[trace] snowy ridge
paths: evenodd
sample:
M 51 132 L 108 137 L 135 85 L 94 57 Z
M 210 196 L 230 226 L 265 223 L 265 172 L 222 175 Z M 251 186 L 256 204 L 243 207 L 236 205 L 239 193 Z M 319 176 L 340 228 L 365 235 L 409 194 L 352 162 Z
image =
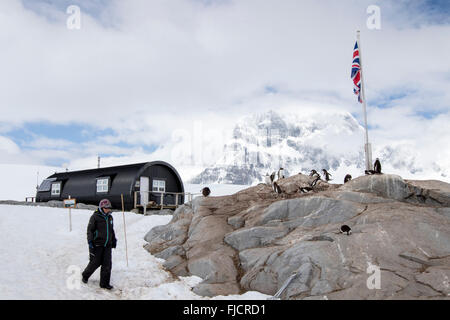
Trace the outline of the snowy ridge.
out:
M 204 169 L 201 173 L 190 180 L 191 183 L 203 184 L 208 183 L 244 184 L 251 185 L 264 181 L 264 176 L 283 167 L 286 177 L 300 172 L 307 173 L 313 169 L 320 171 L 326 168 L 332 175 L 333 183 L 343 183 L 344 175 L 349 174 L 355 177 L 364 174 L 364 154 L 363 149 L 364 129 L 350 113 L 344 111 L 338 112 L 303 111 L 295 114 L 283 114 L 272 111 L 266 113 L 250 115 L 239 120 L 234 129 L 231 137 L 223 147 L 223 152 L 217 162 L 213 165 Z M 379 157 L 386 172 L 398 174 L 410 179 L 438 179 L 443 180 L 450 176 L 450 168 L 441 163 L 434 162 L 430 164 L 420 160 L 413 145 L 400 141 L 382 145 L 374 144 L 373 149 L 373 160 Z
M 214 166 L 207 168 L 199 175 L 191 180 L 192 183 L 217 183 L 254 184 L 262 181 L 266 173 L 271 173 L 283 167 L 287 176 L 301 172 L 308 172 L 312 169 L 320 170 L 324 169 L 335 171 L 341 168 L 345 168 L 345 172 L 350 171 L 361 170 L 363 163 L 363 157 L 361 140 L 363 129 L 351 115 L 346 112 L 330 114 L 322 113 L 287 114 L 281 115 L 273 111 L 262 114 L 252 115 L 242 119 L 238 122 L 233 131 L 233 137 L 225 144 L 223 154 L 218 162 Z M 359 145 L 361 148 L 350 148 L 349 145 Z

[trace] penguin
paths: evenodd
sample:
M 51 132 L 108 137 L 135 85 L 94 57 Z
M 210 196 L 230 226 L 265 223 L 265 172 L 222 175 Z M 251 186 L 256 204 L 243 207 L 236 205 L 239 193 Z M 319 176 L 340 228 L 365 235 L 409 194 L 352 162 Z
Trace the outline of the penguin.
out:
M 204 197 L 205 197 L 209 196 L 211 192 L 209 188 L 208 187 L 204 187 L 201 191 Z
M 310 176 L 312 177 L 318 174 L 316 170 L 313 169 L 313 171 L 312 169 L 309 175 Z
M 316 185 L 319 180 L 321 180 L 320 176 L 318 174 L 318 177 L 317 175 L 311 184 L 311 187 L 314 187 Z
M 278 180 L 279 179 L 283 179 L 284 177 L 284 168 L 280 167 L 277 173 Z
M 347 235 L 350 235 L 352 233 L 351 228 L 347 225 L 342 225 L 340 228 L 340 232 L 343 233 L 345 233 L 346 231 Z
M 332 174 L 328 173 L 326 169 L 322 169 L 325 179 L 327 182 L 333 179 L 330 178 L 331 175 Z
M 314 189 L 310 187 L 300 187 L 299 190 L 301 193 L 307 193 L 312 190 Z
M 268 173 L 266 173 L 265 180 L 265 184 L 270 185 L 272 184 L 272 181 Z
M 349 174 L 347 174 L 344 178 L 344 184 L 352 179 L 352 176 Z
M 272 173 L 270 176 L 271 183 L 272 185 L 275 179 L 275 171 L 273 172 Z
M 374 163 L 374 172 L 377 174 L 381 174 L 381 164 L 378 157 L 377 159 L 376 157 L 376 159 Z
M 282 192 L 282 191 L 279 185 L 275 182 L 273 182 L 273 186 L 274 190 L 277 194 L 281 194 Z

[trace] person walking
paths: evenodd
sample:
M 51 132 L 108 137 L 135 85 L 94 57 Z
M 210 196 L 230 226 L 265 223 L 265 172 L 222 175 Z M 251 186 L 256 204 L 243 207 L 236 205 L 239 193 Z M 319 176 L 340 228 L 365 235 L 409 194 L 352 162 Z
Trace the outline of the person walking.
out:
M 82 274 L 82 279 L 83 283 L 87 283 L 90 276 L 94 273 L 97 268 L 101 266 L 100 277 L 100 287 L 110 290 L 114 287 L 110 285 L 110 281 L 112 264 L 112 248 L 116 248 L 117 242 L 113 226 L 112 207 L 111 202 L 107 199 L 102 199 L 99 203 L 99 207 L 92 215 L 89 221 L 87 229 L 87 239 L 89 247 L 89 263 Z

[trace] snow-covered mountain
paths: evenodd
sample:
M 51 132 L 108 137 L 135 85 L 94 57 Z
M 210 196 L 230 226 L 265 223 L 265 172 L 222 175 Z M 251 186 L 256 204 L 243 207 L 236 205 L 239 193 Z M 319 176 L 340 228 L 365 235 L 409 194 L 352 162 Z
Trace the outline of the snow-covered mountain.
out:
M 333 182 L 342 183 L 345 175 L 350 173 L 353 177 L 364 174 L 364 129 L 350 113 L 344 111 L 340 112 L 329 112 L 311 111 L 294 114 L 279 113 L 274 111 L 251 115 L 243 118 L 235 125 L 232 135 L 223 148 L 223 153 L 215 164 L 205 169 L 198 175 L 191 179 L 191 183 L 204 183 L 253 184 L 264 181 L 264 176 L 283 167 L 286 177 L 300 172 L 307 173 L 313 169 L 320 171 L 325 168 L 332 174 Z M 436 163 L 429 165 L 420 162 L 415 151 L 414 146 L 403 143 L 391 143 L 387 145 L 377 145 L 373 147 L 373 160 L 379 156 L 384 170 L 402 175 L 408 178 L 437 179 L 445 180 L 450 169 Z

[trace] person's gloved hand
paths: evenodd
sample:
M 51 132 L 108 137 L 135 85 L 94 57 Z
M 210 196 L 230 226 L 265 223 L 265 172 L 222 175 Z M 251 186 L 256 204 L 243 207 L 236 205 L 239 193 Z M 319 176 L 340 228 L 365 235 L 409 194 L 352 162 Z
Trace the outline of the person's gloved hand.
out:
M 114 239 L 112 242 L 112 248 L 116 248 L 117 243 L 117 239 Z
M 89 257 L 91 261 L 95 256 L 95 247 L 92 241 L 88 241 L 89 249 Z

